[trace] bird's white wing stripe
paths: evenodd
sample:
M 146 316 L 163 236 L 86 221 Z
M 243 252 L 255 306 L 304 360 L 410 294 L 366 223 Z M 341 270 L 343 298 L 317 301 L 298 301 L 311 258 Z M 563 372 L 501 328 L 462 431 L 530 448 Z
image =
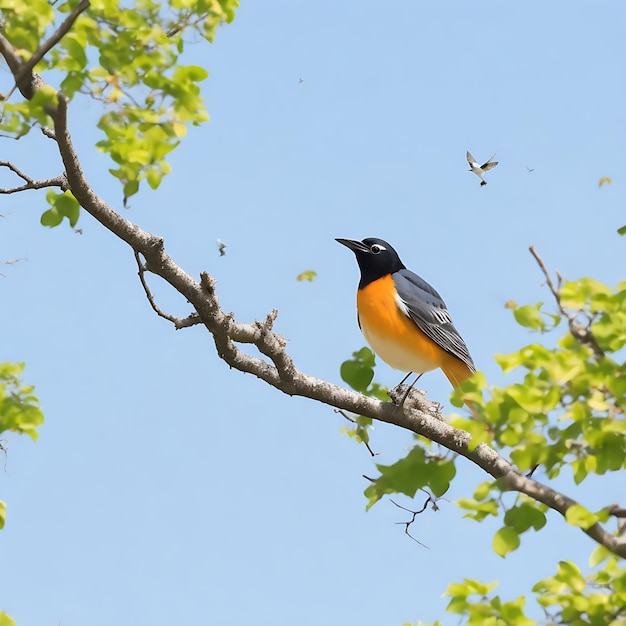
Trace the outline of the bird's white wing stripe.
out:
M 409 318 L 411 318 L 409 307 L 396 291 L 395 296 L 395 298 L 396 304 L 403 314 Z

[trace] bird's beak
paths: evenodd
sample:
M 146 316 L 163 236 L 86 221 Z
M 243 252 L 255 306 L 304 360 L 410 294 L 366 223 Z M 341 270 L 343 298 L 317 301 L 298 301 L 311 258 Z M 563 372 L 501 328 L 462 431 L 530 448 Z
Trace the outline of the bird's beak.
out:
M 352 250 L 354 253 L 360 252 L 364 252 L 369 253 L 370 251 L 368 247 L 360 241 L 356 240 L 347 239 L 341 238 L 336 238 L 336 241 Z

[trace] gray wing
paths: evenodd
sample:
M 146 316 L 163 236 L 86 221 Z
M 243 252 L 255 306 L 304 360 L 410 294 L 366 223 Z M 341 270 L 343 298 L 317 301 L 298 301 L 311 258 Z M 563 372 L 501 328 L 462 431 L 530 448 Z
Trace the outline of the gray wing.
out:
M 471 167 L 473 165 L 478 165 L 475 159 L 469 151 L 467 151 L 466 156 L 467 160 Z
M 402 302 L 406 308 L 404 312 L 413 320 L 421 331 L 446 351 L 464 362 L 474 372 L 475 366 L 465 343 L 454 326 L 444 301 L 435 289 L 419 276 L 407 269 L 402 269 L 392 275 L 397 292 Z

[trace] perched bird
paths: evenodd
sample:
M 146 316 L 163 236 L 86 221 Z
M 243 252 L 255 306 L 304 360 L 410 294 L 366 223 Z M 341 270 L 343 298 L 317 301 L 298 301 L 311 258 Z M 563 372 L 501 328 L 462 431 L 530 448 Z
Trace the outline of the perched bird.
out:
M 383 240 L 376 238 L 367 238 L 362 241 L 338 238 L 338 242 L 346 246 L 354 252 L 361 272 L 357 295 L 358 322 L 364 336 L 377 355 L 391 367 L 405 372 L 424 373 L 440 367 L 454 387 L 470 377 L 476 370 L 467 346 L 454 326 L 444 301 L 435 289 L 419 276 L 407 269 L 392 246 Z
M 487 183 L 483 178 L 483 174 L 497 166 L 498 162 L 491 161 L 495 157 L 495 152 L 484 164 L 480 165 L 478 163 L 469 151 L 467 151 L 466 156 L 468 162 L 470 166 L 470 171 L 477 175 L 481 180 L 480 186 L 486 185 Z

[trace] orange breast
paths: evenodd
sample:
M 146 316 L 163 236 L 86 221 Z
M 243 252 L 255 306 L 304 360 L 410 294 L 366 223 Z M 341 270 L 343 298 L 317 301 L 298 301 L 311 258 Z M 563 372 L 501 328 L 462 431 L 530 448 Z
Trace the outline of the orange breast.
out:
M 377 355 L 390 366 L 401 371 L 420 373 L 444 366 L 450 358 L 455 359 L 420 331 L 416 324 L 400 310 L 397 304 L 397 295 L 392 276 L 388 275 L 369 284 L 357 292 L 357 303 L 359 319 L 362 331 L 366 339 Z

